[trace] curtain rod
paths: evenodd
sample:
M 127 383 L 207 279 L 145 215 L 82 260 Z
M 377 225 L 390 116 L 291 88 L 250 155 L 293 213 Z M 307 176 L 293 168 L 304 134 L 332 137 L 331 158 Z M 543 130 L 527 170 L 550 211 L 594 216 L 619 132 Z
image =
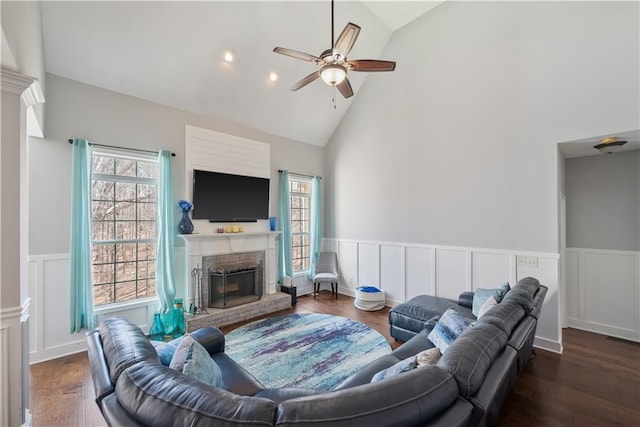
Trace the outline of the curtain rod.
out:
M 102 144 L 98 144 L 91 142 L 88 144 L 94 146 L 112 148 L 129 150 L 149 153 L 158 154 L 158 151 L 156 151 L 140 149 L 121 147 L 110 145 Z M 73 144 L 73 139 L 68 139 L 69 144 Z M 172 157 L 176 157 L 176 155 L 173 151 L 171 154 Z
M 288 172 L 291 174 L 303 177 L 312 178 L 316 177 L 315 175 L 311 175 L 298 173 L 294 172 Z M 279 169 L 278 172 L 280 173 L 284 172 L 284 170 Z M 316 176 L 321 179 L 323 178 L 320 176 Z

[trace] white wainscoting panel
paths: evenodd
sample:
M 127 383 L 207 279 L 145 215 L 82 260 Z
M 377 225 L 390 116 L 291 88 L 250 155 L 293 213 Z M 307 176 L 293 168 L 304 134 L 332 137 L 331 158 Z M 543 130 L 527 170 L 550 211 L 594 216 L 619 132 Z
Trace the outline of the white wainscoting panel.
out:
M 362 242 L 358 244 L 358 286 L 369 285 L 378 287 L 380 282 L 380 245 L 373 243 L 366 243 Z
M 405 284 L 404 282 L 406 300 L 410 299 L 416 296 L 426 294 L 435 295 L 435 281 L 433 280 L 434 268 L 434 249 L 426 247 L 408 246 L 405 249 Z
M 341 280 L 339 285 L 340 291 L 345 291 L 349 295 L 354 295 L 356 285 L 358 282 L 358 242 L 346 240 L 338 242 L 339 272 Z
M 567 326 L 636 341 L 640 341 L 640 252 L 575 248 L 567 248 L 566 268 L 567 294 Z
M 386 292 L 386 305 L 392 306 L 406 301 L 416 296 L 425 294 L 449 298 L 456 300 L 461 292 L 481 287 L 496 287 L 508 280 L 512 285 L 519 279 L 529 276 L 534 277 L 549 288 L 538 325 L 535 346 L 556 352 L 562 353 L 562 344 L 559 321 L 558 276 L 558 254 L 493 249 L 424 245 L 396 242 L 361 241 L 350 239 L 324 238 L 322 250 L 332 250 L 338 253 L 340 268 L 340 293 L 354 296 L 355 284 L 376 284 Z M 517 266 L 518 255 L 538 258 L 538 267 Z
M 471 252 L 462 250 L 437 249 L 436 252 L 436 279 L 435 296 L 457 300 L 460 293 L 471 290 Z
M 405 301 L 405 290 L 403 285 L 405 281 L 405 272 L 403 268 L 404 264 L 404 248 L 401 246 L 386 245 L 381 245 L 380 262 L 380 288 L 385 291 L 386 300 L 389 305 L 394 305 L 401 301 Z
M 29 291 L 31 298 L 31 316 L 29 321 L 30 363 L 36 363 L 86 350 L 85 331 L 73 334 L 69 332 L 70 328 L 70 287 L 69 280 L 70 258 L 69 254 L 54 254 L 29 256 Z M 157 302 L 154 298 L 115 306 L 104 306 L 94 310 L 97 322 L 102 321 L 105 317 L 120 316 L 130 320 L 146 330 L 157 307 Z
M 472 258 L 472 285 L 473 289 L 480 288 L 491 288 L 497 283 L 503 283 L 507 281 L 513 283 L 515 278 L 510 275 L 515 270 L 512 264 L 516 260 L 513 255 L 498 253 L 492 253 L 474 252 Z

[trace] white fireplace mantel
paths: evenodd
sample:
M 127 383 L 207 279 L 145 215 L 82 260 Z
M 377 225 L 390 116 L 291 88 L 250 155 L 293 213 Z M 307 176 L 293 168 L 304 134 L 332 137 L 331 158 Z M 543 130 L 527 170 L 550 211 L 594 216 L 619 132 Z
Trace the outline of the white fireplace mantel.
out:
M 202 257 L 217 255 L 259 251 L 265 251 L 265 279 L 264 294 L 276 294 L 277 251 L 276 238 L 281 232 L 273 231 L 252 231 L 239 233 L 196 233 L 179 235 L 186 242 L 186 264 L 184 296 L 188 306 L 193 301 L 192 288 L 193 279 L 192 272 L 195 268 L 202 268 Z

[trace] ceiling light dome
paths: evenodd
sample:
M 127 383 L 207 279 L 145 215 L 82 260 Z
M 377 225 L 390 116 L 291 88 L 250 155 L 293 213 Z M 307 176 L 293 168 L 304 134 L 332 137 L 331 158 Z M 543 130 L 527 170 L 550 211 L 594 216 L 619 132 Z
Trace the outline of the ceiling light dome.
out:
M 332 86 L 336 86 L 343 82 L 346 76 L 346 70 L 343 66 L 335 64 L 328 64 L 323 67 L 320 72 L 320 76 L 324 82 Z
M 611 154 L 612 152 L 619 151 L 628 141 L 620 141 L 618 137 L 608 137 L 602 139 L 600 144 L 593 146 L 597 149 L 604 153 Z

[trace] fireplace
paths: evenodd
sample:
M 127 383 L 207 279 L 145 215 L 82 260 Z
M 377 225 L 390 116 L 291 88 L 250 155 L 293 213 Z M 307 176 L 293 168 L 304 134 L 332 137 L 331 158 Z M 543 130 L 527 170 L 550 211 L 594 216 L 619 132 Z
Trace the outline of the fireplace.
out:
M 213 271 L 209 274 L 209 297 L 208 306 L 215 308 L 227 308 L 260 300 L 262 296 L 263 282 L 262 284 L 263 273 L 262 262 L 253 266 L 241 268 L 225 269 Z

